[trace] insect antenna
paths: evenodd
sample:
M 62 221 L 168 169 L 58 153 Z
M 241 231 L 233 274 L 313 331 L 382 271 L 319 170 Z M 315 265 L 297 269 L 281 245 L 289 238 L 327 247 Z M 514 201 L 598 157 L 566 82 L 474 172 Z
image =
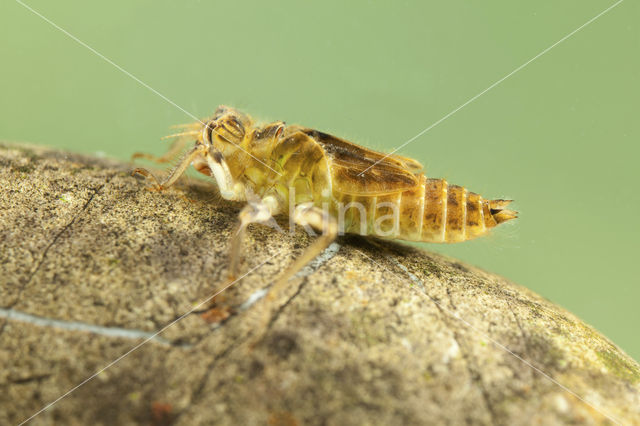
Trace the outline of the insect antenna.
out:
M 174 129 L 191 128 L 195 129 L 199 127 L 204 123 L 202 122 L 197 122 L 193 123 L 179 124 L 169 126 L 169 128 Z
M 189 135 L 197 135 L 201 132 L 198 130 L 191 130 L 193 131 L 188 131 L 176 133 L 164 136 L 165 137 L 161 137 L 161 140 L 171 139 L 172 138 L 184 136 Z

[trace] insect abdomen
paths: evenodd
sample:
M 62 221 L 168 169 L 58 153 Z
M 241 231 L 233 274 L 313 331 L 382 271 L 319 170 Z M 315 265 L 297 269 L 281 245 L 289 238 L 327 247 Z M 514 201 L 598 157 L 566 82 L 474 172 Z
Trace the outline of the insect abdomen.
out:
M 443 179 L 426 179 L 424 183 L 425 187 L 424 196 L 424 212 L 421 233 L 416 240 L 428 242 L 458 242 L 468 240 L 486 234 L 488 230 L 505 221 L 516 218 L 516 212 L 504 209 L 511 201 L 509 200 L 486 200 L 476 193 L 470 192 L 465 188 L 457 185 L 450 185 Z
M 421 176 L 419 185 L 415 189 L 399 193 L 374 197 L 369 201 L 371 214 L 367 228 L 369 234 L 415 241 L 432 242 L 445 242 L 449 243 L 465 241 L 485 234 L 492 228 L 503 222 L 516 218 L 516 212 L 504 209 L 511 200 L 486 200 L 476 193 L 470 192 L 463 187 L 449 184 L 443 179 L 431 179 Z

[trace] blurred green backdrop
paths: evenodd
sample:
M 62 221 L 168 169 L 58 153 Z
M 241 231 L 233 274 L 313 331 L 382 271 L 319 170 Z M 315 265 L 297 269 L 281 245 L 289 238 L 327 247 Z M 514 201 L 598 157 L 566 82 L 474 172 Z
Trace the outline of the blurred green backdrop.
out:
M 53 2 L 28 0 L 29 5 L 194 115 L 206 117 L 221 103 L 236 106 L 260 118 L 299 123 L 339 135 L 380 150 L 392 150 L 613 4 L 608 0 L 451 2 L 308 2 L 94 1 Z M 430 176 L 442 177 L 489 197 L 515 198 L 521 219 L 485 239 L 452 246 L 430 245 L 425 248 L 446 253 L 513 279 L 569 309 L 607 335 L 635 358 L 640 360 L 638 251 L 640 198 L 638 187 L 640 64 L 639 3 L 627 0 L 405 147 L 400 153 L 423 161 Z M 159 140 L 172 124 L 190 122 L 191 118 L 13 0 L 0 3 L 0 139 L 24 141 L 127 159 L 135 151 L 162 153 L 166 146 Z

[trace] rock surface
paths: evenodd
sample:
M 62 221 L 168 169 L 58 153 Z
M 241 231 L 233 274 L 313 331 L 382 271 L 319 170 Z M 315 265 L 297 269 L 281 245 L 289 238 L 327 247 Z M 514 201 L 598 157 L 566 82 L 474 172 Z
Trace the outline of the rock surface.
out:
M 217 298 L 218 308 L 203 314 L 200 309 L 171 324 L 220 287 L 225 278 L 227 240 L 239 206 L 219 201 L 214 187 L 194 179 L 184 179 L 177 188 L 161 193 L 144 190 L 148 183 L 130 176 L 131 165 L 32 147 L 0 146 L 0 365 L 0 424 L 17 424 L 29 418 L 104 367 L 109 367 L 30 420 L 30 424 L 268 424 L 272 425 L 427 424 L 610 424 L 640 424 L 640 366 L 611 342 L 571 314 L 527 290 L 504 279 L 450 259 L 399 244 L 354 237 L 342 237 L 296 277 L 278 299 L 267 332 L 260 338 L 254 336 L 265 304 L 259 298 L 282 269 L 312 241 L 302 230 L 290 236 L 256 224 L 248 232 L 243 269 L 251 272 Z

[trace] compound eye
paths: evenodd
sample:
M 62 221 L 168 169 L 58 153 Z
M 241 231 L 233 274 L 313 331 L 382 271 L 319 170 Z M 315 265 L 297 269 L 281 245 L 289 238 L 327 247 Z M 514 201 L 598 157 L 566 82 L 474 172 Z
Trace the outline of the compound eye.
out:
M 220 137 L 230 142 L 235 143 L 241 143 L 245 136 L 245 128 L 236 117 L 232 116 L 227 116 L 218 121 L 215 129 L 215 133 Z
M 267 139 L 265 140 L 277 139 L 281 136 L 283 132 L 285 127 L 284 122 L 277 122 L 255 131 L 255 139 Z

